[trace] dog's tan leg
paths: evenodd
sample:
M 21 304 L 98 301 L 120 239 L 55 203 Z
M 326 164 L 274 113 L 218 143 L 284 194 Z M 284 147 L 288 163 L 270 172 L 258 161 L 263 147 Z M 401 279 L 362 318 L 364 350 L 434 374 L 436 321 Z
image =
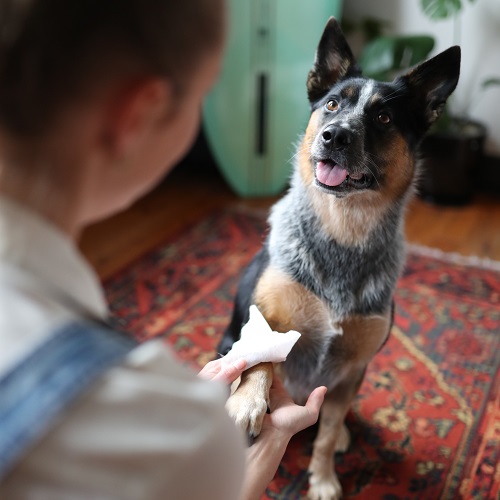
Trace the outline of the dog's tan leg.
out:
M 344 423 L 341 428 L 340 433 L 337 439 L 335 448 L 335 452 L 342 453 L 346 452 L 349 447 L 350 443 L 350 435 L 349 431 Z
M 239 428 L 253 437 L 257 437 L 260 433 L 263 420 L 269 405 L 269 391 L 272 383 L 273 375 L 273 368 L 271 363 L 261 363 L 243 372 L 240 383 L 235 392 L 231 395 L 226 404 L 226 408 L 230 416 Z
M 308 496 L 311 500 L 336 500 L 342 498 L 342 489 L 334 469 L 334 451 L 345 451 L 348 445 L 349 436 L 343 422 L 352 401 L 358 390 L 363 377 L 363 372 L 353 376 L 354 383 L 350 382 L 342 384 L 334 389 L 333 393 L 327 395 L 321 410 L 319 430 L 313 446 L 313 452 L 309 470 L 311 474 Z

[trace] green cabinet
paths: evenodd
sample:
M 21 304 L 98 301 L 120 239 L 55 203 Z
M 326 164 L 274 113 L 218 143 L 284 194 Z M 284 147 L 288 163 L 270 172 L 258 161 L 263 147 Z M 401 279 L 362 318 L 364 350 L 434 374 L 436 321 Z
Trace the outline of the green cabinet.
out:
M 233 189 L 242 196 L 261 196 L 277 194 L 285 188 L 291 173 L 295 145 L 305 129 L 309 114 L 309 107 L 306 94 L 306 79 L 313 62 L 316 48 L 329 16 L 340 17 L 341 0 L 235 0 L 229 2 L 230 16 L 229 34 L 223 66 L 219 79 L 205 101 L 203 113 L 204 130 L 212 152 L 224 176 Z

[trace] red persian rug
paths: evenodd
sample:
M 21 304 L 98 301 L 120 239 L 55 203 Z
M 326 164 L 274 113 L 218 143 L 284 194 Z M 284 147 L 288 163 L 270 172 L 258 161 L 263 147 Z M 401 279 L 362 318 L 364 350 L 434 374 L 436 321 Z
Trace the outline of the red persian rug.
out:
M 337 467 L 346 497 L 392 500 L 405 499 L 497 499 L 500 493 L 500 379 L 497 373 L 500 362 L 500 264 L 475 265 L 468 260 L 414 250 L 409 253 L 406 269 L 400 280 L 396 297 L 395 325 L 389 341 L 371 363 L 364 382 L 346 421 L 353 437 L 348 453 L 336 456 Z M 122 326 L 141 339 L 162 336 L 186 362 L 198 367 L 213 358 L 218 340 L 229 319 L 239 276 L 262 242 L 266 228 L 265 215 L 234 211 L 217 213 L 166 242 L 105 283 L 112 311 Z M 292 441 L 276 476 L 263 499 L 298 499 L 304 496 L 307 486 L 307 470 L 315 429 L 311 428 L 297 435 Z

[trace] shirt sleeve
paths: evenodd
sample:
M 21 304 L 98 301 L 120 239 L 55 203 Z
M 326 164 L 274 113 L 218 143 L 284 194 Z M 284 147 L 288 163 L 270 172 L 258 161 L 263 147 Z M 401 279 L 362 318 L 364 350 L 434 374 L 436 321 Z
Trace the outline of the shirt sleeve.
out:
M 217 384 L 200 380 L 190 371 L 178 363 L 161 341 L 155 341 L 142 345 L 129 355 L 125 363 L 112 369 L 76 403 L 0 485 L 0 498 L 7 498 L 44 500 L 72 499 L 173 500 L 234 500 L 238 498 L 244 472 L 244 439 L 237 431 L 224 410 L 225 388 Z

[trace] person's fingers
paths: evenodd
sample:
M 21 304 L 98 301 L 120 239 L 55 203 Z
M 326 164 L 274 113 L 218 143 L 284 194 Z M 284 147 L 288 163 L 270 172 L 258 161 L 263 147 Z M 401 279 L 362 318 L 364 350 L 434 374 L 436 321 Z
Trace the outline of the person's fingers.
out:
M 246 368 L 246 361 L 243 359 L 239 359 L 233 363 L 222 366 L 220 370 L 212 379 L 223 382 L 229 384 L 238 378 Z
M 309 396 L 305 406 L 313 418 L 315 417 L 314 423 L 316 422 L 319 415 L 319 412 L 324 400 L 327 391 L 327 387 L 321 386 L 315 389 Z
M 270 389 L 270 402 L 269 400 L 270 411 L 273 411 L 277 408 L 285 404 L 287 404 L 293 401 L 283 384 L 282 380 L 278 377 L 276 375 L 273 379 L 272 385 Z
M 220 359 L 216 359 L 209 362 L 199 371 L 198 376 L 205 379 L 210 380 L 220 371 L 221 367 L 221 361 Z
M 321 386 L 312 391 L 304 407 L 300 407 L 302 411 L 297 414 L 297 419 L 294 426 L 292 427 L 292 431 L 294 434 L 316 423 L 318 419 L 320 409 L 327 391 L 326 387 Z

